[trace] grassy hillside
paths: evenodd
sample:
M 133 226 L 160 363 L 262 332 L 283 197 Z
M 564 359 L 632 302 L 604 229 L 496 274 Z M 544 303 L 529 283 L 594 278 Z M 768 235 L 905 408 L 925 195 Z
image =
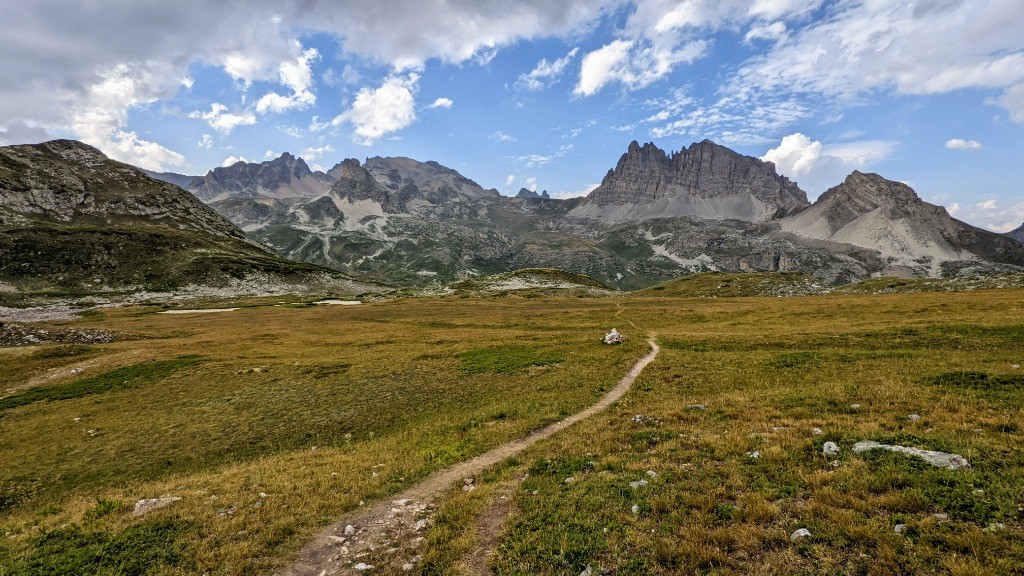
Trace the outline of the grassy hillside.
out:
M 121 341 L 91 346 L 0 349 L 6 373 L 20 384 L 0 405 L 0 522 L 0 569 L 4 574 L 73 573 L 263 574 L 281 565 L 322 526 L 365 503 L 396 493 L 428 474 L 594 403 L 646 349 L 643 334 L 654 333 L 663 350 L 619 403 L 477 479 L 477 491 L 453 490 L 426 534 L 421 572 L 460 574 L 495 497 L 506 494 L 512 516 L 498 529 L 492 565 L 499 574 L 579 574 L 587 567 L 634 574 L 848 573 L 1013 574 L 1024 564 L 1022 422 L 1024 407 L 1024 290 L 989 290 L 951 293 L 719 298 L 666 296 L 664 290 L 614 298 L 416 299 L 341 307 L 269 302 L 227 313 L 165 316 L 153 308 L 107 310 L 57 327 L 101 328 L 124 335 Z M 853 444 L 863 439 L 962 454 L 972 469 L 948 472 L 890 452 L 853 453 Z M 182 500 L 138 518 L 129 513 L 137 499 L 174 495 Z M 622 347 L 601 346 L 596 340 L 613 325 L 627 336 Z M 837 457 L 822 454 L 826 441 L 839 445 Z M 797 528 L 809 529 L 811 537 L 790 541 Z M 363 562 L 386 564 L 383 550 Z

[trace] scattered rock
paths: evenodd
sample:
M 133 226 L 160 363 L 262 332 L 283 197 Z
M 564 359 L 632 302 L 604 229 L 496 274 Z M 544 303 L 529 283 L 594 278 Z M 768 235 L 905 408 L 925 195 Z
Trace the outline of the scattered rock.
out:
M 564 481 L 565 484 L 571 484 L 575 482 L 575 478 L 571 476 L 567 478 Z
M 477 487 L 473 484 L 467 484 L 469 485 L 464 485 L 462 488 L 463 491 L 468 492 L 474 491 Z
M 905 532 L 907 525 L 905 524 L 896 524 L 894 528 L 894 532 L 897 534 L 902 534 Z
M 355 534 L 356 530 L 354 526 L 350 524 L 351 525 L 346 525 L 345 529 L 344 530 L 344 534 L 347 536 L 351 536 Z
M 760 456 L 759 451 L 751 451 L 746 453 L 747 456 L 751 459 L 755 460 L 759 459 Z
M 921 416 L 917 414 L 911 414 L 906 417 L 911 421 L 917 421 L 921 419 Z
M 993 532 L 1005 530 L 1005 524 L 996 522 L 988 525 L 984 530 L 987 532 Z
M 825 434 L 821 428 L 816 427 L 812 429 L 812 434 L 816 436 L 820 436 Z
M 687 409 L 692 410 L 706 411 L 708 409 L 706 405 L 704 404 L 692 404 L 687 407 Z
M 861 408 L 861 405 L 859 404 L 851 404 L 850 407 L 852 409 L 857 410 Z
M 635 504 L 631 506 L 631 512 L 634 514 L 638 514 L 639 512 L 639 506 L 636 504 Z
M 602 340 L 603 344 L 620 344 L 622 341 L 622 335 L 618 332 L 616 328 L 612 328 L 610 332 L 605 335 Z
M 822 452 L 826 456 L 837 456 L 840 452 L 840 447 L 834 442 L 829 441 L 824 443 Z
M 634 481 L 630 482 L 629 485 L 631 488 L 636 489 L 641 487 L 645 487 L 649 484 L 646 480 L 640 479 L 642 480 Z
M 971 469 L 970 465 L 964 457 L 960 455 L 896 445 L 887 445 L 872 441 L 863 441 L 855 444 L 853 450 L 858 453 L 876 449 L 881 449 L 901 453 L 920 458 L 934 466 L 951 470 Z
M 658 478 L 658 474 L 656 472 L 652 470 L 648 470 L 646 473 L 648 477 L 652 479 L 656 479 Z
M 801 539 L 810 537 L 811 533 L 808 529 L 804 528 L 800 528 L 793 532 L 790 537 L 791 541 L 796 541 Z
M 167 496 L 163 497 L 150 499 L 142 499 L 137 502 L 132 513 L 133 516 L 140 516 L 154 510 L 168 506 L 182 499 L 181 497 L 173 496 Z
M 371 570 L 375 567 L 373 565 L 369 565 L 362 562 L 354 564 L 353 569 L 357 571 L 366 571 Z
M 408 572 L 412 571 L 415 567 L 415 565 L 411 563 L 405 563 L 407 564 L 403 564 L 402 569 L 404 572 Z

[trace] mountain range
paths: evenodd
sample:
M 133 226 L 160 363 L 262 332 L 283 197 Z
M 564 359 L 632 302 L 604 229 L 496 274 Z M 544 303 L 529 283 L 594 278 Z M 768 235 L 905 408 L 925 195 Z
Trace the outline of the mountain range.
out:
M 834 285 L 878 275 L 929 276 L 1006 272 L 1024 266 L 1024 252 L 1017 238 L 985 231 L 952 218 L 943 208 L 922 201 L 910 187 L 873 174 L 855 173 L 811 203 L 796 183 L 778 173 L 773 165 L 706 140 L 669 154 L 652 144 L 631 143 L 597 188 L 585 197 L 559 200 L 523 188 L 515 197 L 504 197 L 437 163 L 398 158 L 347 159 L 325 172 L 313 172 L 302 160 L 287 154 L 266 163 L 239 163 L 212 171 L 202 178 L 171 174 L 153 176 L 188 184 L 190 190 L 256 240 L 288 258 L 315 263 L 379 281 L 413 286 L 529 267 L 559 268 L 589 275 L 619 289 L 640 288 L 678 275 L 708 270 L 737 271 L 801 271 Z
M 306 262 L 305 274 L 329 274 L 403 286 L 421 286 L 525 268 L 555 268 L 590 276 L 610 286 L 625 289 L 639 288 L 682 275 L 707 270 L 801 272 L 833 285 L 873 276 L 943 276 L 1020 271 L 1024 262 L 1019 229 L 1014 238 L 976 228 L 951 217 L 944 208 L 922 201 L 910 187 L 874 174 L 855 172 L 811 203 L 796 183 L 777 173 L 774 165 L 705 140 L 669 154 L 652 144 L 633 143 L 588 196 L 561 200 L 528 189 L 508 198 L 436 162 L 401 158 L 346 159 L 326 171 L 312 171 L 303 159 L 287 154 L 263 163 L 238 162 L 200 176 L 144 172 L 110 160 L 93 148 L 70 140 L 0 148 L 0 281 L 11 284 L 77 286 L 175 286 L 190 282 L 216 282 L 262 270 L 292 270 L 287 262 Z

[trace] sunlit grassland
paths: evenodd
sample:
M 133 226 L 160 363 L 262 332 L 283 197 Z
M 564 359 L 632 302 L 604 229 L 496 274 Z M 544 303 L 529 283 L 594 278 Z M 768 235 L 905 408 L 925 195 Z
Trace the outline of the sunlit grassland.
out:
M 90 347 L 84 373 L 64 376 L 7 397 L 0 416 L 0 531 L 6 535 L 0 556 L 5 573 L 59 572 L 61 566 L 78 566 L 74 573 L 133 573 L 132 564 L 109 560 L 117 549 L 132 555 L 130 542 L 147 542 L 146 531 L 168 521 L 180 547 L 148 563 L 159 572 L 263 573 L 287 558 L 319 528 L 362 502 L 394 493 L 429 473 L 583 408 L 611 387 L 646 346 L 639 337 L 620 347 L 599 346 L 597 340 L 615 320 L 616 301 L 453 301 L 420 299 L 349 307 L 266 306 L 208 315 L 162 315 L 145 308 L 114 310 L 72 325 L 110 329 L 138 338 Z M 10 370 L 20 378 L 78 365 L 80 358 L 54 353 L 48 361 L 45 346 L 4 352 L 8 365 L 30 364 L 29 374 Z M 182 502 L 135 519 L 121 505 L 161 495 L 181 496 Z M 66 556 L 85 542 L 99 542 L 95 557 Z M 131 380 L 138 373 L 150 373 L 156 365 L 162 377 Z
M 616 570 L 618 574 L 1011 574 L 1024 572 L 1024 444 L 1021 440 L 1024 387 L 1024 294 L 1017 290 L 976 293 L 887 296 L 672 300 L 630 299 L 623 314 L 656 333 L 664 351 L 623 400 L 573 433 L 560 435 L 520 459 L 529 476 L 516 492 L 517 515 L 508 523 L 494 565 L 498 574 L 578 574 L 588 566 Z M 908 457 L 876 452 L 854 455 L 852 445 L 864 439 L 963 454 L 973 465 L 970 471 L 945 471 Z M 457 495 L 448 507 L 446 531 L 473 526 L 466 495 Z M 825 441 L 837 442 L 842 454 L 830 459 L 821 452 Z M 792 543 L 789 535 L 798 528 L 809 528 L 812 537 Z M 471 546 L 471 541 L 438 542 L 439 549 Z
M 476 492 L 453 491 L 441 508 L 420 568 L 427 573 L 459 573 L 461 555 L 474 545 L 473 522 L 500 484 L 512 483 L 515 508 L 492 564 L 499 574 L 578 574 L 588 565 L 624 574 L 1019 573 L 1024 565 L 1024 423 L 1024 331 L 1024 290 L 749 299 L 625 296 L 589 298 L 410 299 L 351 307 L 274 306 L 269 302 L 225 314 L 161 316 L 151 308 L 110 310 L 67 325 L 111 329 L 133 339 L 82 348 L 47 346 L 3 351 L 0 375 L 22 381 L 53 373 L 30 403 L 12 399 L 0 415 L 0 563 L 4 574 L 41 573 L 153 573 L 259 574 L 279 566 L 319 529 L 360 504 L 393 494 L 428 474 L 594 403 L 646 350 L 643 334 L 654 333 L 663 350 L 627 394 L 607 412 L 577 424 L 478 479 Z M 951 472 L 888 453 L 853 454 L 851 445 L 863 439 L 962 453 L 973 469 Z M 183 500 L 137 519 L 129 512 L 136 499 L 176 495 Z M 613 325 L 628 336 L 623 347 L 601 346 L 597 339 Z M 821 454 L 824 441 L 838 442 L 842 453 L 834 459 Z M 788 536 L 802 526 L 813 536 L 793 543 Z M 78 376 L 65 373 L 76 364 L 89 366 Z

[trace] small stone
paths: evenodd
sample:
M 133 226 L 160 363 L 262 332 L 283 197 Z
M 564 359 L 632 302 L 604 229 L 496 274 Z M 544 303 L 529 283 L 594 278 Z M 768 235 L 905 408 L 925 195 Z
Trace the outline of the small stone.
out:
M 416 522 L 413 526 L 414 531 L 420 531 L 426 528 L 428 523 L 426 519 L 421 519 Z
M 601 341 L 605 344 L 621 344 L 622 340 L 622 335 L 618 332 L 616 328 L 612 328 L 610 332 L 605 335 Z
M 637 481 L 633 481 L 629 483 L 629 486 L 634 489 L 647 486 L 648 482 L 642 479 Z
M 570 476 L 571 477 L 566 478 L 564 481 L 565 484 L 571 484 L 575 482 L 575 478 Z
M 580 573 L 580 576 L 591 576 L 593 575 L 593 571 L 591 565 L 587 565 L 585 569 Z
M 403 564 L 402 569 L 404 572 L 408 572 L 413 570 L 415 567 L 415 565 L 411 563 L 405 563 L 407 564 Z
M 349 548 L 346 546 L 342 546 L 339 551 L 341 555 L 348 555 L 350 552 Z
M 758 460 L 760 456 L 759 451 L 751 451 L 746 453 L 746 454 L 749 458 L 754 460 Z
M 1010 368 L 1015 369 L 1019 369 L 1021 366 L 1018 364 L 1014 364 L 1010 366 L 1012 367 Z
M 822 452 L 826 456 L 837 456 L 840 452 L 840 447 L 834 442 L 829 441 L 824 443 Z
M 801 539 L 810 537 L 811 533 L 808 529 L 804 528 L 800 528 L 793 532 L 790 537 L 791 541 L 796 541 Z
M 658 474 L 654 471 L 649 469 L 646 473 L 648 477 L 649 477 L 653 479 L 657 479 L 658 478 Z
M 911 421 L 917 421 L 921 419 L 921 416 L 917 414 L 911 414 L 906 417 Z
M 468 492 L 474 491 L 477 488 L 476 485 L 470 484 L 468 485 L 464 485 L 462 488 L 463 491 Z
M 837 461 L 833 461 L 829 464 L 834 468 L 839 468 L 841 465 L 840 461 L 836 460 Z
M 259 492 L 259 497 L 262 498 L 266 498 L 267 496 L 267 494 L 263 492 L 261 492 L 260 494 Z
M 411 501 L 410 499 L 400 499 L 398 500 L 393 500 L 393 503 L 399 506 L 408 506 Z
M 357 571 L 366 571 L 371 570 L 375 567 L 373 565 L 369 565 L 361 562 L 353 566 L 353 569 Z
M 354 535 L 356 532 L 355 526 L 351 525 L 347 525 L 344 529 L 344 534 L 348 536 Z
M 341 544 L 345 543 L 347 540 L 347 538 L 338 536 L 330 535 L 329 538 L 336 543 Z
M 905 532 L 907 525 L 905 524 L 896 524 L 894 528 L 894 532 L 897 534 L 902 534 Z
M 463 480 L 465 485 L 470 485 L 474 483 L 474 478 L 470 477 L 468 478 L 464 478 Z
M 949 516 L 945 513 L 936 513 L 932 515 L 934 516 L 933 517 L 939 520 L 948 520 Z
M 821 428 L 816 427 L 812 429 L 812 434 L 816 436 L 820 436 L 825 434 Z
M 704 404 L 693 404 L 686 407 L 689 409 L 692 410 L 706 411 L 709 408 Z
M 639 506 L 636 504 L 635 504 L 631 506 L 631 512 L 634 514 L 638 514 L 639 512 Z
M 856 410 L 861 408 L 861 405 L 859 404 L 852 404 L 851 403 L 850 408 Z

